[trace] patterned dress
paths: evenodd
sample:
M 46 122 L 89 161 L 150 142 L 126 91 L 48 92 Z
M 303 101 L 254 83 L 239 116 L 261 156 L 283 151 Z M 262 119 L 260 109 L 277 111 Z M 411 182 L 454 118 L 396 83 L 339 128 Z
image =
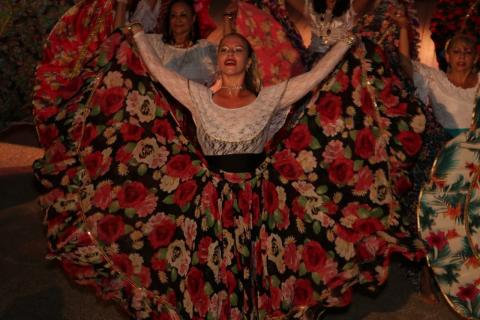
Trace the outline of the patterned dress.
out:
M 132 40 L 116 31 L 103 41 L 75 78 L 68 78 L 60 91 L 50 90 L 59 78 L 48 78 L 49 61 L 39 67 L 34 113 L 40 139 L 47 153 L 34 164 L 36 176 L 48 190 L 40 200 L 45 208 L 49 257 L 58 260 L 67 274 L 80 284 L 93 287 L 101 297 L 118 301 L 134 319 L 289 319 L 292 314 L 311 308 L 344 306 L 350 303 L 354 284 L 373 289 L 386 282 L 391 253 L 399 252 L 410 258 L 422 255 L 423 251 L 399 221 L 399 198 L 408 183 L 408 171 L 421 147 L 425 120 L 421 107 L 410 99 L 389 67 L 381 49 L 366 39 L 350 51 L 324 83 L 315 89 L 307 105 L 290 116 L 287 125 L 272 138 L 266 150 L 266 160 L 255 172 L 234 174 L 210 169 L 204 158 L 205 153 L 184 135 L 177 121 L 182 98 L 175 99 L 156 81 L 152 69 L 148 72 Z M 64 39 L 53 37 L 50 47 L 60 45 Z

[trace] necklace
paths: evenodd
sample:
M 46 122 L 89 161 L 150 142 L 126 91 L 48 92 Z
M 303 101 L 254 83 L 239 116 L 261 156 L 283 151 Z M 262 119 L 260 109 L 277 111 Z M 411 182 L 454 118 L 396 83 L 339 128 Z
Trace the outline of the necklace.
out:
M 228 90 L 228 94 L 231 95 L 233 95 L 233 90 L 242 90 L 244 88 L 243 85 L 226 86 L 223 86 L 222 84 L 221 89 L 225 89 Z
M 188 48 L 192 46 L 193 44 L 193 43 L 190 39 L 189 41 L 178 44 L 175 43 L 173 46 L 176 48 Z

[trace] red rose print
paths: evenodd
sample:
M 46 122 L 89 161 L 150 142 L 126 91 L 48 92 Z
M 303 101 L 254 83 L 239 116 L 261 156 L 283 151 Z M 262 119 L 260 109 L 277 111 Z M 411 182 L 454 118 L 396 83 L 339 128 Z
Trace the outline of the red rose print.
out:
M 331 93 L 327 93 L 324 97 L 320 99 L 317 105 L 317 111 L 320 116 L 320 121 L 327 124 L 334 123 L 339 119 L 342 113 L 342 101 L 340 96 Z
M 170 124 L 167 120 L 163 119 L 156 119 L 154 122 L 152 130 L 153 130 L 153 132 L 161 137 L 164 137 L 167 141 L 171 141 L 176 137 L 175 132 Z
M 84 161 L 85 166 L 90 176 L 91 177 L 95 177 L 97 176 L 102 165 L 103 160 L 103 156 L 101 152 L 97 151 L 97 152 L 92 153 L 85 156 Z
M 359 233 L 352 230 L 344 227 L 339 224 L 338 223 L 335 227 L 335 231 L 339 238 L 340 238 L 350 243 L 354 243 L 360 240 L 362 237 Z
M 480 292 L 480 291 L 475 285 L 471 284 L 465 287 L 460 287 L 460 289 L 457 293 L 458 297 L 462 300 L 465 301 L 469 300 L 470 301 L 474 300 L 478 295 Z
M 264 181 L 262 188 L 263 193 L 265 202 L 265 207 L 267 211 L 268 212 L 272 214 L 277 209 L 279 204 L 278 195 L 274 184 L 268 181 Z
M 66 100 L 70 98 L 75 94 L 78 92 L 82 85 L 84 80 L 82 77 L 74 77 L 76 78 L 65 80 L 66 81 L 61 81 L 61 87 L 56 90 L 56 92 L 62 99 Z
M 255 225 L 257 224 L 260 217 L 260 201 L 259 195 L 255 193 L 252 197 L 252 206 L 251 208 L 253 220 L 253 224 Z
M 164 259 L 160 259 L 156 257 L 153 257 L 151 260 L 151 265 L 154 270 L 159 271 L 164 271 L 166 267 L 168 262 Z
M 145 199 L 147 195 L 148 191 L 142 183 L 138 182 L 126 182 L 120 190 L 117 195 L 118 200 L 121 208 L 134 208 L 141 205 Z
M 194 180 L 190 180 L 188 181 L 183 183 L 179 185 L 179 186 L 175 191 L 173 198 L 174 203 L 176 203 L 179 207 L 183 207 L 189 203 L 190 202 L 191 202 L 195 195 L 197 190 L 197 184 Z
M 357 255 L 361 260 L 363 262 L 367 263 L 373 261 L 374 257 L 375 259 L 375 255 L 374 253 L 368 245 L 368 244 L 364 242 L 361 242 L 356 244 L 355 248 Z
M 355 153 L 364 159 L 368 159 L 374 154 L 375 148 L 375 138 L 373 134 L 370 129 L 371 128 L 364 128 L 357 133 L 355 140 Z
M 120 129 L 120 132 L 124 141 L 136 141 L 140 140 L 144 130 L 142 127 L 132 124 L 128 123 L 124 123 Z
M 305 124 L 300 124 L 295 127 L 286 141 L 285 144 L 286 147 L 298 152 L 307 148 L 310 144 L 312 140 L 312 136 L 307 125 Z
M 327 257 L 326 252 L 318 242 L 314 241 L 309 241 L 304 245 L 303 254 L 303 260 L 307 271 L 312 272 L 318 272 L 325 264 Z
M 93 99 L 93 105 L 99 105 L 102 113 L 109 116 L 115 113 L 120 110 L 123 104 L 125 97 L 125 89 L 122 87 L 114 87 L 110 88 L 106 88 L 98 89 Z
M 297 307 L 304 306 L 309 306 L 313 304 L 313 290 L 311 286 L 311 284 L 309 280 L 301 279 L 297 279 L 295 283 L 294 290 L 293 306 Z
M 192 165 L 192 161 L 189 155 L 175 155 L 168 161 L 167 166 L 167 174 L 173 177 L 177 177 L 183 179 L 190 179 L 193 175 L 197 173 L 197 169 Z
M 125 65 L 136 74 L 139 75 L 143 75 L 145 74 L 145 70 L 143 66 L 141 61 L 136 53 L 133 52 L 131 47 L 129 46 L 128 42 L 124 41 L 126 42 L 122 42 L 117 54 L 117 59 L 121 64 Z
M 206 210 L 208 209 L 214 218 L 214 219 L 218 219 L 219 217 L 218 206 L 217 202 L 218 198 L 218 194 L 216 189 L 212 182 L 208 182 L 206 186 L 203 189 L 202 197 L 201 200 L 201 204 L 202 210 Z
M 171 110 L 170 105 L 166 102 L 164 97 L 161 95 L 157 93 L 155 96 L 154 100 L 155 104 L 165 111 L 168 112 Z
M 134 269 L 132 263 L 127 254 L 116 254 L 112 256 L 112 259 L 113 263 L 117 270 L 129 276 L 133 275 Z
M 53 106 L 49 107 L 42 107 L 44 108 L 34 110 L 34 114 L 36 118 L 37 119 L 41 122 L 44 122 L 50 118 L 58 114 L 60 108 Z
M 357 175 L 358 180 L 357 181 L 355 185 L 354 190 L 356 192 L 364 192 L 368 190 L 373 183 L 374 179 L 372 171 L 366 166 L 360 169 Z
M 233 226 L 234 226 L 233 198 L 223 202 L 223 204 L 222 215 L 221 220 L 223 228 L 229 228 Z
M 407 104 L 405 103 L 400 103 L 394 106 L 386 108 L 386 114 L 392 117 L 397 116 L 402 116 L 406 115 L 407 111 Z
M 382 102 L 387 106 L 387 110 L 393 107 L 398 106 L 399 101 L 398 96 L 392 93 L 393 81 L 391 78 L 388 78 L 384 79 L 384 87 L 382 91 L 380 92 L 379 96 Z
M 374 112 L 374 106 L 372 98 L 367 88 L 362 88 L 360 92 L 361 106 L 361 108 L 366 115 L 368 115 L 373 116 Z
M 81 146 L 84 147 L 89 146 L 94 139 L 95 139 L 98 134 L 97 130 L 95 125 L 87 125 L 85 127 L 82 139 Z
M 277 170 L 279 174 L 289 180 L 294 180 L 299 178 L 303 174 L 303 170 L 301 166 L 298 162 L 292 155 L 288 153 L 288 149 L 278 153 L 274 155 L 275 162 L 273 163 L 273 167 Z
M 119 148 L 115 156 L 115 160 L 121 163 L 126 164 L 129 162 L 132 157 L 132 154 L 122 147 L 123 148 Z
M 298 255 L 298 250 L 295 244 L 294 243 L 290 243 L 285 247 L 284 256 L 284 261 L 286 266 L 293 271 L 297 271 L 298 270 L 299 260 L 297 253 Z
M 352 178 L 354 174 L 353 165 L 353 161 L 349 159 L 343 158 L 339 158 L 334 161 L 328 168 L 328 173 L 330 181 L 336 184 L 345 184 L 349 182 Z
M 88 266 L 76 264 L 71 262 L 70 260 L 64 259 L 60 262 L 61 264 L 63 269 L 67 274 L 72 276 L 75 278 L 85 278 L 92 277 L 95 273 L 93 266 L 89 265 Z
M 292 213 L 298 218 L 303 220 L 305 212 L 305 210 L 301 203 L 299 201 L 299 197 L 295 198 L 292 204 Z
M 272 285 L 270 289 L 270 299 L 271 307 L 273 310 L 277 310 L 280 308 L 281 298 L 282 296 L 281 291 L 279 288 Z
M 53 125 L 48 125 L 50 126 L 43 126 L 39 127 L 38 133 L 39 135 L 39 140 L 42 145 L 46 148 L 50 146 L 51 146 L 54 141 L 58 136 L 59 132 L 57 128 Z
M 201 296 L 205 294 L 204 289 L 205 283 L 204 279 L 203 274 L 200 270 L 195 267 L 192 267 L 188 273 L 186 281 L 186 288 L 193 302 L 195 303 L 196 299 Z
M 204 264 L 208 261 L 208 257 L 209 247 L 212 242 L 212 239 L 208 236 L 201 239 L 198 246 L 198 254 L 199 262 L 203 264 Z
M 345 91 L 348 87 L 349 83 L 349 78 L 347 74 L 342 70 L 339 70 L 336 76 L 336 80 L 340 85 L 341 87 L 340 92 L 341 92 Z
M 175 233 L 176 227 L 175 221 L 168 217 L 162 216 L 157 222 L 153 229 L 148 236 L 151 246 L 155 249 L 161 247 L 165 247 L 169 245 Z
M 140 273 L 138 275 L 142 285 L 147 288 L 151 285 L 151 275 L 150 271 L 147 267 L 143 266 L 142 265 Z
M 196 297 L 194 302 L 195 309 L 197 310 L 200 316 L 197 320 L 204 319 L 207 313 L 209 308 L 210 302 L 207 295 L 204 293 Z
M 161 312 L 161 313 L 157 315 L 153 315 L 153 320 L 173 320 L 173 319 L 168 312 Z
M 396 179 L 394 184 L 395 192 L 397 195 L 401 195 L 408 191 L 412 188 L 412 184 L 407 176 L 401 176 L 397 179 Z
M 250 184 L 245 184 L 245 189 L 241 189 L 238 194 L 238 205 L 243 215 L 248 219 L 252 200 L 253 199 L 252 188 Z
M 237 285 L 235 276 L 231 271 L 227 271 L 226 277 L 227 283 L 227 289 L 230 295 L 231 294 L 234 292 L 234 291 Z
M 401 143 L 406 154 L 410 156 L 415 156 L 419 151 L 422 145 L 422 140 L 420 135 L 414 132 L 410 131 L 406 131 L 399 133 L 396 137 L 396 139 Z
M 123 220 L 121 216 L 107 215 L 101 219 L 98 223 L 97 227 L 98 239 L 108 244 L 114 243 L 116 241 L 123 235 L 125 230 L 125 226 Z
M 368 236 L 375 233 L 375 232 L 384 230 L 385 228 L 381 222 L 376 218 L 367 218 L 363 219 L 357 219 L 353 225 L 353 229 L 358 233 L 364 236 Z
M 100 49 L 105 56 L 105 60 L 109 61 L 111 60 L 121 41 L 121 36 L 119 33 L 115 33 L 110 36 L 102 43 L 102 47 Z

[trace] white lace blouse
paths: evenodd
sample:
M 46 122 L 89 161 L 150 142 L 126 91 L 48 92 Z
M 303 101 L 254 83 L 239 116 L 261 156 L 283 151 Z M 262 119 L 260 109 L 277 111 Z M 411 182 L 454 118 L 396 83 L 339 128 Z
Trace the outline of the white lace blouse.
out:
M 471 125 L 473 111 L 475 104 L 475 97 L 478 93 L 478 89 L 480 85 L 480 73 L 478 74 L 479 82 L 476 87 L 466 89 L 456 86 L 449 81 L 446 74 L 442 71 L 422 64 L 416 61 L 412 61 L 414 67 L 413 80 L 416 87 L 418 97 L 425 103 L 431 103 L 433 110 L 438 122 L 446 129 L 462 129 L 467 128 Z
M 162 35 L 158 34 L 146 34 L 146 37 L 151 44 L 162 64 L 166 67 L 176 72 L 186 78 L 205 85 L 210 85 L 215 81 L 216 51 L 217 49 L 215 45 L 204 39 L 199 40 L 196 44 L 188 48 L 178 48 L 164 43 Z
M 350 7 L 341 17 L 329 17 L 327 12 L 323 15 L 318 13 L 315 11 L 312 0 L 305 0 L 305 9 L 304 16 L 308 19 L 312 34 L 310 47 L 310 51 L 324 53 L 334 44 L 345 37 L 353 27 L 357 14 L 353 8 L 352 4 L 353 0 L 350 0 Z M 324 20 L 322 22 L 322 15 Z
M 198 137 L 204 155 L 219 155 L 253 153 L 262 153 L 265 144 L 284 124 L 291 105 L 305 95 L 323 80 L 335 68 L 350 46 L 344 42 L 338 42 L 310 71 L 279 84 L 262 89 L 256 99 L 251 103 L 245 106 L 237 108 L 227 108 L 217 105 L 213 100 L 211 89 L 207 87 L 188 80 L 164 67 L 143 32 L 139 32 L 134 37 L 142 58 L 153 77 L 158 81 L 181 103 L 191 111 L 195 123 Z

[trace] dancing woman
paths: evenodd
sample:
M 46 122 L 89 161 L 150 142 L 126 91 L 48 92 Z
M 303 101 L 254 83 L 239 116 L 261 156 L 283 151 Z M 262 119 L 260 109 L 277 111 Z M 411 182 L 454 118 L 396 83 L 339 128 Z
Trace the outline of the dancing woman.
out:
M 421 115 L 415 105 L 405 104 L 402 93 L 392 84 L 377 47 L 367 43 L 357 47 L 342 59 L 349 46 L 344 40 L 336 44 L 310 72 L 275 86 L 258 90 L 257 82 L 251 82 L 247 66 L 254 67 L 248 43 L 237 35 L 226 36 L 220 47 L 218 58 L 223 88 L 214 94 L 207 87 L 182 77 L 162 66 L 144 34 L 132 26 L 135 36 L 113 33 L 80 73 L 82 84 L 55 108 L 37 106 L 36 115 L 41 122 L 39 133 L 46 149 L 45 157 L 35 163 L 36 176 L 49 190 L 42 198 L 46 216 L 49 257 L 58 259 L 65 271 L 79 283 L 91 286 L 104 298 L 120 301 L 134 319 L 162 318 L 262 319 L 285 318 L 311 309 L 343 306 L 350 303 L 353 285 L 360 284 L 373 289 L 386 280 L 391 252 L 413 255 L 402 243 L 410 237 L 398 227 L 398 204 L 394 203 L 389 185 L 404 186 L 403 180 L 389 173 L 401 171 L 404 160 L 414 157 L 421 145 Z M 341 59 L 345 60 L 327 84 L 333 89 L 318 100 L 312 99 L 291 130 L 267 151 L 263 146 L 283 124 L 290 104 L 325 77 Z M 192 111 L 201 148 L 196 148 L 182 132 L 172 111 L 179 102 Z M 355 75 L 351 80 L 343 72 L 348 69 Z
M 401 65 L 406 74 L 412 79 L 417 90 L 417 94 L 424 103 L 431 103 L 438 122 L 442 125 L 449 135 L 453 137 L 466 130 L 470 125 L 475 104 L 475 97 L 479 94 L 480 84 L 480 75 L 476 70 L 476 65 L 478 61 L 478 53 L 476 47 L 476 40 L 469 35 L 460 33 L 452 37 L 445 46 L 445 56 L 448 66 L 447 72 L 432 68 L 410 59 L 408 20 L 402 10 L 398 10 L 394 18 L 400 27 L 399 48 Z
M 206 85 L 212 85 L 216 79 L 216 46 L 205 39 L 201 39 L 199 19 L 195 12 L 193 2 L 188 0 L 175 0 L 168 3 L 164 18 L 163 25 L 163 34 L 152 33 L 147 35 L 149 41 L 164 65 L 187 78 Z M 116 3 L 115 23 L 117 27 L 124 26 L 127 6 L 127 1 L 123 0 Z M 231 33 L 233 26 L 234 16 L 226 16 L 233 13 L 229 11 L 225 13 L 224 26 L 224 33 Z M 145 3 L 142 1 L 139 5 L 145 12 L 145 8 L 153 5 L 152 11 L 159 11 L 160 0 L 153 3 Z M 139 19 L 141 23 L 143 19 L 137 15 L 131 19 Z M 155 23 L 158 23 L 158 12 Z M 152 20 L 152 18 L 146 20 Z

